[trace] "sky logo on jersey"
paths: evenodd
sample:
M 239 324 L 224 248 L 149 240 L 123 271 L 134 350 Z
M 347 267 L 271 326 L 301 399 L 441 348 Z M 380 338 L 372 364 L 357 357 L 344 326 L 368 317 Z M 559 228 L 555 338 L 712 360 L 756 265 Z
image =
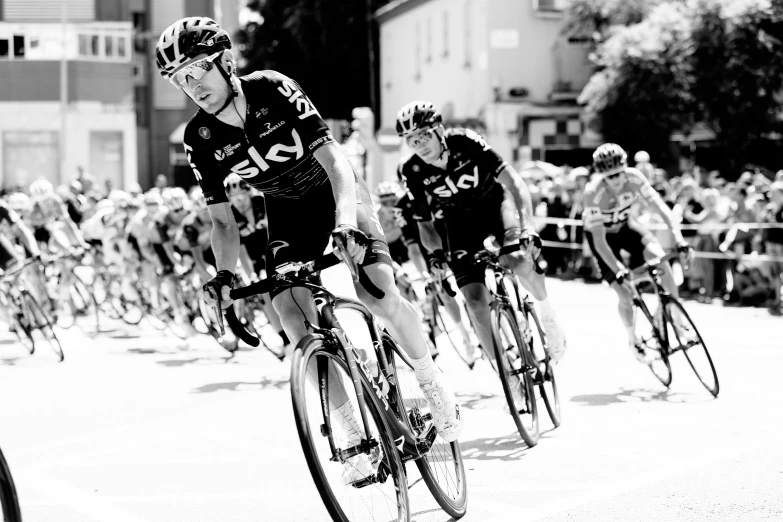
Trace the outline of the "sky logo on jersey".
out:
M 448 198 L 459 192 L 460 189 L 467 190 L 478 186 L 479 176 L 478 167 L 476 166 L 473 171 L 473 174 L 462 174 L 456 184 L 448 177 L 444 177 L 444 182 L 446 186 L 438 186 L 432 191 L 439 196 L 444 198 Z
M 304 151 L 300 137 L 295 128 L 292 131 L 293 145 L 276 144 L 269 148 L 264 157 L 259 154 L 254 145 L 248 149 L 248 154 L 255 164 L 255 166 L 251 165 L 250 160 L 244 160 L 231 168 L 232 171 L 245 179 L 253 178 L 259 174 L 259 171 L 266 171 L 271 167 L 267 161 L 281 163 L 286 162 L 292 159 L 300 159 L 303 155 Z
M 282 86 L 278 87 L 278 91 L 288 98 L 289 103 L 293 103 L 300 113 L 299 118 L 301 120 L 314 115 L 321 117 L 318 112 L 300 90 L 295 87 L 291 82 L 284 80 Z

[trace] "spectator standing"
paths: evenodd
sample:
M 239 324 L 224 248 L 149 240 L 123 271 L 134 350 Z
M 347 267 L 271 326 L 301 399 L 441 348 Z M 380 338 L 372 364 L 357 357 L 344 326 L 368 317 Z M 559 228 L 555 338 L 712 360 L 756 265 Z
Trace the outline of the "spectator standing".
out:
M 781 227 L 783 227 L 783 181 L 777 181 L 770 186 L 769 194 L 770 202 L 765 213 L 764 222 Z M 774 292 L 774 301 L 771 307 L 771 312 L 780 316 L 783 312 L 781 308 L 781 286 L 783 282 L 780 277 L 783 272 L 783 262 L 779 261 L 774 261 L 770 263 L 772 285 Z M 783 257 L 783 228 L 769 228 L 764 230 L 763 237 L 765 241 L 766 251 L 769 255 L 774 256 L 779 258 Z

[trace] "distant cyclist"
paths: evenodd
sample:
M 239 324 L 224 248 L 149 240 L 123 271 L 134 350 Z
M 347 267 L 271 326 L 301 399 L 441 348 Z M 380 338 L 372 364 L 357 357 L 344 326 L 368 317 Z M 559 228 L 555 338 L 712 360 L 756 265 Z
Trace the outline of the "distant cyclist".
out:
M 627 165 L 627 154 L 618 144 L 606 143 L 597 148 L 593 154 L 594 171 L 602 176 L 589 183 L 585 190 L 583 218 L 586 239 L 599 265 L 603 279 L 607 281 L 618 295 L 620 315 L 627 331 L 629 344 L 637 360 L 645 364 L 650 363 L 654 354 L 648 352 L 640 341 L 635 329 L 635 308 L 632 302 L 632 291 L 630 287 L 630 270 L 642 265 L 648 260 L 665 255 L 663 249 L 653 234 L 638 222 L 633 216 L 634 205 L 642 198 L 660 215 L 675 238 L 678 250 L 687 252 L 689 248 L 672 216 L 671 211 L 641 172 Z M 678 291 L 670 266 L 662 263 L 662 284 L 676 298 Z M 621 253 L 624 249 L 630 256 L 629 267 L 623 263 Z

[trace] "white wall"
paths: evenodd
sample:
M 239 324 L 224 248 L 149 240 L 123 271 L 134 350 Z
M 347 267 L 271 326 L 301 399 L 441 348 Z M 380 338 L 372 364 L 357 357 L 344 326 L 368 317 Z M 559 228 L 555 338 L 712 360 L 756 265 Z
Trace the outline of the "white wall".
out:
M 90 159 L 90 131 L 110 130 L 123 132 L 123 182 L 125 187 L 138 181 L 136 125 L 135 111 L 120 107 L 107 107 L 97 103 L 81 103 L 72 107 L 66 118 L 66 143 L 65 172 L 61 173 L 60 183 L 69 182 L 77 173 L 77 166 L 81 165 L 89 169 Z M 60 104 L 56 102 L 1 102 L 0 107 L 0 145 L 2 144 L 2 133 L 6 131 L 51 131 L 59 134 L 61 130 L 61 121 Z M 5 180 L 3 150 L 0 146 L 0 184 Z

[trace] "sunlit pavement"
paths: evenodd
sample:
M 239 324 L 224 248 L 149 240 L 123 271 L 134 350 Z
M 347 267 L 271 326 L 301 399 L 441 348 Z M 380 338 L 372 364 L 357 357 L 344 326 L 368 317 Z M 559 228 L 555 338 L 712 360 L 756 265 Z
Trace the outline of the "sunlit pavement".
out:
M 771 317 L 764 310 L 686 303 L 713 356 L 720 377 L 721 395 L 715 400 L 698 383 L 681 353 L 672 360 L 674 380 L 668 393 L 627 349 L 613 294 L 606 286 L 549 280 L 550 295 L 568 336 L 569 351 L 557 370 L 563 410 L 563 426 L 545 433 L 537 447 L 525 449 L 506 410 L 501 388 L 489 365 L 482 360 L 471 373 L 452 353 L 444 352 L 438 361 L 461 396 L 467 423 L 461 440 L 469 487 L 468 521 L 618 521 L 783 520 L 783 417 L 779 401 L 783 393 L 783 319 Z M 319 521 L 328 519 L 302 455 L 291 409 L 287 365 L 262 350 L 242 350 L 232 357 L 207 336 L 183 341 L 144 324 L 138 329 L 107 320 L 100 335 L 74 328 L 61 334 L 67 360 L 59 364 L 43 349 L 30 356 L 5 333 L 0 341 L 0 444 L 14 473 L 26 522 L 247 521 Z M 421 482 L 410 491 L 415 521 L 447 521 Z

